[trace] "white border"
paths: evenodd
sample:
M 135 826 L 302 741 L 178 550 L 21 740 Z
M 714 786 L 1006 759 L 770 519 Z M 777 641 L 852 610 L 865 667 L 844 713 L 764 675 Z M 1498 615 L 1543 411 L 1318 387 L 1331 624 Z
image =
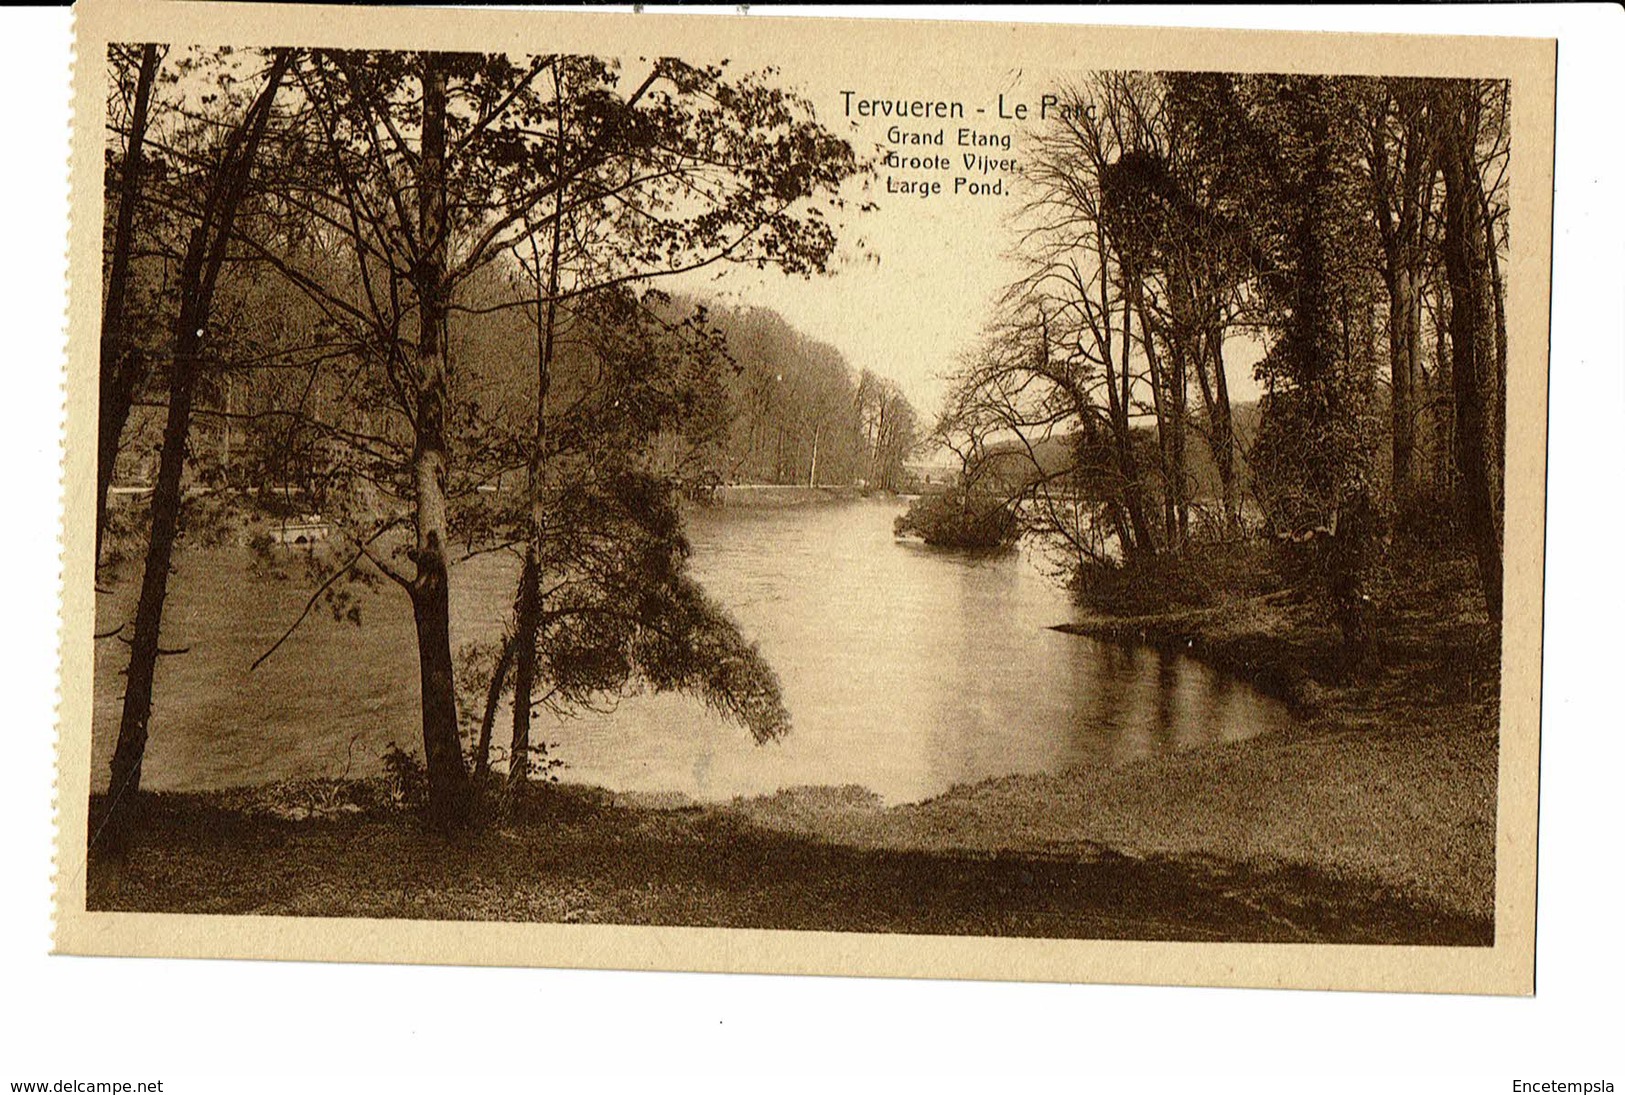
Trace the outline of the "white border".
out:
M 1624 722 L 1610 693 L 1619 673 L 1617 545 L 1623 531 L 1613 489 L 1624 469 L 1625 382 L 1621 330 L 1621 109 L 1625 20 L 1616 6 L 1399 9 L 1029 9 L 975 12 L 976 17 L 1105 23 L 1557 36 L 1560 40 L 1549 483 L 1547 619 L 1538 988 L 1536 1001 L 1089 986 L 1015 985 L 765 977 L 49 958 L 51 715 L 53 701 L 57 390 L 65 209 L 67 12 L 46 10 L 6 15 L 8 62 L 0 74 L 8 240 L 0 302 L 23 336 L 5 349 L 7 394 L 0 402 L 0 467 L 7 470 L 6 613 L 0 681 L 8 700 L 0 792 L 6 894 L 0 1080 L 241 1076 L 261 1072 L 354 1079 L 347 1090 L 385 1090 L 363 1079 L 385 1073 L 470 1078 L 515 1070 L 500 1037 L 509 1016 L 532 1041 L 528 1089 L 572 1073 L 755 1074 L 776 1088 L 801 1071 L 1001 1078 L 1050 1073 L 1077 1087 L 1103 1075 L 1204 1076 L 1203 1089 L 1255 1090 L 1229 1077 L 1388 1075 L 1391 1090 L 1511 1090 L 1512 1079 L 1625 1078 L 1616 1044 L 1620 969 L 1618 795 Z M 249 1090 L 170 1083 L 165 1090 Z M 972 14 L 908 8 L 900 16 Z

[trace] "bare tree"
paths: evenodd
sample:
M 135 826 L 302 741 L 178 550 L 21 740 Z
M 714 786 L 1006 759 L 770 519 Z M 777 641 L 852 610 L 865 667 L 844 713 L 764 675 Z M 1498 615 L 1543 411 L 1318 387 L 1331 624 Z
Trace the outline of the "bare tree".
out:
M 138 792 L 152 706 L 154 675 L 160 651 L 160 628 L 182 502 L 182 484 L 192 412 L 216 288 L 239 207 L 247 197 L 257 155 L 279 89 L 293 59 L 292 51 L 280 50 L 271 59 L 261 91 L 231 133 L 208 184 L 201 219 L 192 229 L 180 277 L 180 305 L 174 328 L 169 381 L 169 400 L 158 474 L 152 502 L 152 524 L 139 601 L 132 627 L 131 651 L 122 716 L 112 764 L 109 815 L 104 824 L 117 845 L 126 840 L 130 810 Z
M 1422 304 L 1421 290 L 1427 222 L 1436 173 L 1425 88 L 1416 80 L 1392 79 L 1378 84 L 1372 101 L 1368 159 L 1373 216 L 1383 256 L 1382 274 L 1388 298 L 1388 339 L 1391 386 L 1391 489 L 1396 510 L 1405 517 L 1414 505 L 1418 470 L 1415 462 L 1418 381 L 1420 369 Z
M 136 212 L 141 200 L 146 138 L 153 86 L 160 60 L 156 44 L 142 45 L 128 117 L 128 131 L 119 174 L 112 246 L 107 258 L 107 280 L 101 331 L 98 416 L 98 462 L 95 558 L 100 562 L 102 538 L 106 523 L 107 500 L 122 435 L 144 370 L 142 359 L 127 333 L 131 255 L 134 248 Z
M 1499 444 L 1495 432 L 1503 418 L 1497 406 L 1504 388 L 1504 327 L 1492 265 L 1494 233 L 1486 224 L 1487 204 L 1479 169 L 1479 147 L 1485 136 L 1485 87 L 1479 83 L 1453 81 L 1437 86 L 1435 93 L 1437 155 L 1444 181 L 1444 258 L 1450 293 L 1450 361 L 1454 396 L 1456 469 L 1461 485 L 1463 515 L 1473 547 L 1484 596 L 1492 621 L 1500 623 L 1502 603 L 1502 528 L 1496 494 Z

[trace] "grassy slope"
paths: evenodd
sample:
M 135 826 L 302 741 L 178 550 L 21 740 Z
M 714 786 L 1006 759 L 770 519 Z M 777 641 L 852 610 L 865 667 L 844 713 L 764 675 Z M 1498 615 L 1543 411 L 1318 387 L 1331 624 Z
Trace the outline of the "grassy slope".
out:
M 1101 848 L 989 853 L 970 850 L 866 849 L 762 827 L 726 808 L 631 808 L 588 788 L 554 788 L 472 834 L 450 841 L 426 831 L 410 814 L 373 805 L 302 821 L 275 817 L 214 795 L 159 795 L 149 799 L 146 834 L 120 871 L 104 858 L 92 858 L 90 907 L 104 909 L 235 914 L 649 924 L 999 936 L 1188 940 L 1489 943 L 1488 924 L 1309 871 L 1259 873 L 1232 865 L 1122 856 Z

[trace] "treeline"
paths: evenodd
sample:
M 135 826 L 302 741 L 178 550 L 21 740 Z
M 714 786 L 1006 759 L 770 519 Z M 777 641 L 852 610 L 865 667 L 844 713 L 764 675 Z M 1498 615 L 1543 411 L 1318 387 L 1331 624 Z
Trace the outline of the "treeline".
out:
M 681 422 L 643 442 L 647 467 L 693 497 L 704 498 L 708 488 L 725 483 L 861 487 L 898 491 L 914 486 L 904 462 L 923 444 L 917 414 L 896 383 L 867 369 L 855 371 L 837 349 L 802 334 L 771 308 L 713 309 L 697 297 L 648 292 L 638 304 L 671 331 L 686 330 L 707 339 L 719 365 L 713 372 L 692 377 Z M 246 489 L 261 498 L 262 507 L 287 513 L 358 504 L 376 509 L 380 497 L 362 481 L 344 476 L 347 453 L 302 415 L 292 420 L 277 410 L 297 401 L 310 410 L 343 398 L 344 387 L 334 370 L 307 378 L 274 367 L 225 368 L 212 377 L 194 425 L 186 469 L 188 484 Z M 536 355 L 534 324 L 521 311 L 503 305 L 505 291 L 482 282 L 470 285 L 469 300 L 493 309 L 478 322 L 453 332 L 449 353 L 469 405 L 491 420 L 520 423 L 535 412 L 524 365 Z M 150 443 L 161 427 L 161 401 L 137 401 L 115 457 L 119 480 L 149 482 L 154 478 L 156 447 Z M 558 340 L 550 381 L 557 391 L 586 387 L 599 369 L 588 328 L 573 316 L 560 322 L 582 337 Z M 282 328 L 320 322 L 303 299 L 281 297 L 252 304 L 252 315 Z M 513 469 L 483 464 L 487 489 L 509 489 L 517 483 Z M 250 320 L 245 316 L 232 320 L 239 330 Z
M 856 372 L 837 349 L 803 335 L 772 310 L 757 308 L 710 313 L 710 322 L 722 335 L 735 368 L 727 385 L 729 427 L 716 452 L 705 454 L 709 469 L 720 481 L 804 485 L 860 485 L 882 490 L 900 490 L 908 484 L 905 462 L 920 443 L 917 414 L 895 382 L 868 369 Z
M 537 710 L 577 710 L 634 684 L 693 692 L 764 740 L 788 727 L 774 673 L 688 575 L 671 442 L 701 461 L 736 446 L 735 391 L 749 374 L 705 309 L 658 293 L 659 279 L 729 261 L 806 276 L 828 266 L 845 210 L 841 184 L 865 168 L 773 74 L 663 60 L 631 64 L 590 57 L 287 49 L 242 51 L 135 44 L 110 50 L 97 523 L 100 553 L 114 468 L 158 447 L 135 616 L 115 630 L 131 650 L 103 833 L 117 847 L 130 833 L 151 717 L 167 583 L 196 488 L 226 483 L 314 507 L 334 526 L 307 609 L 343 605 L 353 582 L 397 588 L 414 612 L 429 813 L 440 827 L 465 825 L 492 763 L 506 751 L 510 781 L 518 787 L 539 763 L 530 723 Z M 454 654 L 449 639 L 448 571 L 461 557 L 510 550 L 522 563 L 500 643 Z M 814 414 L 805 424 L 831 462 L 854 462 L 850 439 Z M 505 751 L 493 723 L 505 701 L 513 714 Z M 780 451 L 760 427 L 741 452 Z M 791 409 L 760 420 L 789 433 Z M 801 476 L 800 453 L 774 469 Z M 143 416 L 163 423 L 157 439 L 140 429 Z
M 1101 73 L 1068 93 L 1074 108 L 1034 135 L 1019 235 L 1027 274 L 1007 291 L 999 320 L 961 370 L 936 435 L 962 455 L 968 483 L 1012 496 L 1031 529 L 1065 552 L 1079 581 L 1261 535 L 1303 547 L 1355 655 L 1367 640 L 1370 572 L 1394 534 L 1471 551 L 1491 619 L 1500 619 L 1502 490 L 1507 354 L 1504 274 L 1508 246 L 1508 85 L 1495 81 L 1177 73 Z M 1239 427 L 1225 360 L 1245 340 L 1265 348 L 1254 372 L 1264 391 L 1251 435 Z

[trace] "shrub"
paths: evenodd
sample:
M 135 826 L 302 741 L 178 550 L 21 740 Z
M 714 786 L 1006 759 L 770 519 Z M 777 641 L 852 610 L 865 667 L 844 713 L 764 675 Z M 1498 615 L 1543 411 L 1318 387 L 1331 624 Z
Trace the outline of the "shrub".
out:
M 920 497 L 894 522 L 895 535 L 917 535 L 928 545 L 973 550 L 992 550 L 1006 548 L 1014 543 L 1020 534 L 1020 528 L 1014 508 L 1003 499 L 992 495 L 971 493 L 958 489 L 939 494 Z
M 427 777 L 425 765 L 416 755 L 402 749 L 392 740 L 386 747 L 381 757 L 385 781 L 394 802 L 399 806 L 410 809 L 421 808 L 427 804 Z
M 1077 571 L 1072 582 L 1079 601 L 1093 610 L 1111 615 L 1134 616 L 1217 606 L 1228 600 L 1248 598 L 1279 591 L 1292 583 L 1292 566 L 1287 547 L 1262 540 L 1196 547 L 1184 554 L 1166 554 L 1088 566 Z

